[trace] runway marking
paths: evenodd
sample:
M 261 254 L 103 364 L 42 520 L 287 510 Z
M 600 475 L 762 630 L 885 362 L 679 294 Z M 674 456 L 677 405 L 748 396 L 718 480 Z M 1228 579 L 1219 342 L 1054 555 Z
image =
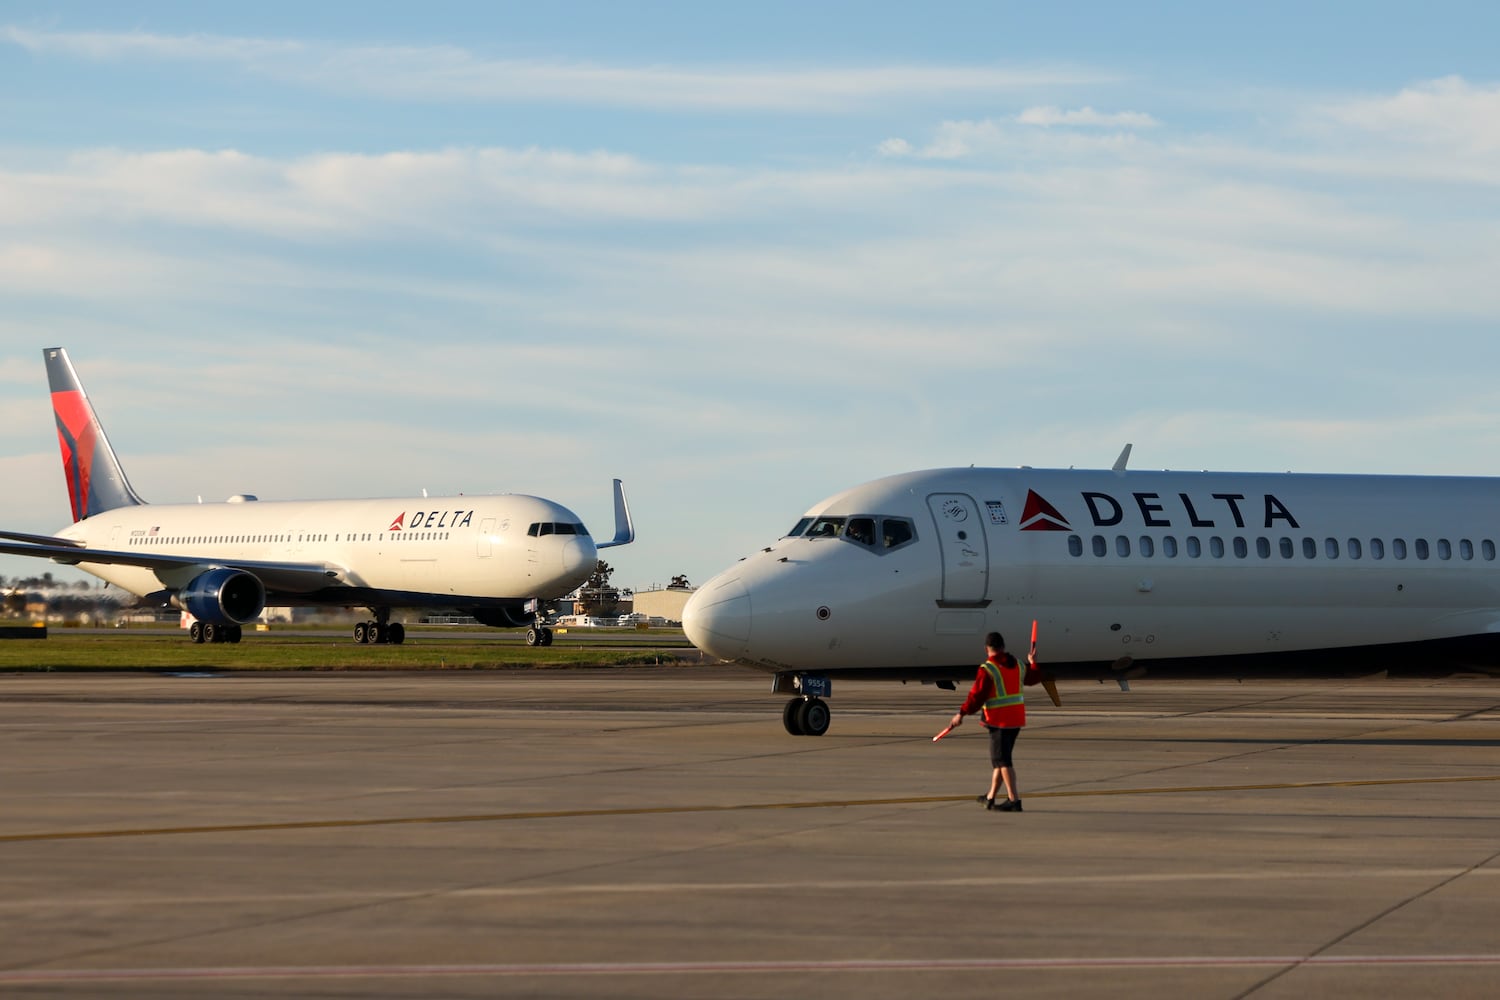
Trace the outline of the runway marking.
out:
M 972 802 L 972 795 L 945 795 L 816 801 L 614 808 L 577 810 L 553 810 L 451 815 L 316 820 L 142 828 L 37 832 L 0 835 L 1 843 L 329 829 L 347 829 L 390 826 L 509 822 L 531 820 L 779 810 L 790 810 Z M 1483 782 L 1500 782 L 1500 774 L 1417 778 L 1399 778 L 1111 789 L 1081 789 L 1026 793 L 1032 799 L 1208 793 Z
M 683 882 L 589 883 L 431 888 L 415 893 L 411 891 L 346 890 L 272 893 L 228 893 L 177 895 L 85 896 L 60 900 L 21 898 L 0 900 L 0 912 L 69 912 L 77 910 L 136 909 L 163 906 L 300 903 L 307 904 L 355 904 L 401 902 L 417 896 L 462 899 L 500 900 L 573 895 L 589 897 L 705 894 L 894 891 L 931 891 L 1014 887 L 1079 885 L 1088 886 L 1336 880 L 1342 882 L 1355 879 L 1451 879 L 1455 877 L 1500 878 L 1500 868 L 1473 868 L 1462 865 L 1442 867 L 1343 869 L 1331 870 L 1326 866 L 1314 869 L 1091 874 L 1083 875 L 1027 874 L 910 879 L 808 879 L 722 882 Z
M 1500 953 L 1442 955 L 1438 954 L 1313 956 L 1288 955 L 930 959 L 771 960 L 761 961 L 517 963 L 509 964 L 257 966 L 6 970 L 0 971 L 0 984 L 17 984 L 140 981 L 403 978 L 444 976 L 453 977 L 664 976 L 743 974 L 840 973 L 1047 971 L 1278 967 L 1500 966 Z

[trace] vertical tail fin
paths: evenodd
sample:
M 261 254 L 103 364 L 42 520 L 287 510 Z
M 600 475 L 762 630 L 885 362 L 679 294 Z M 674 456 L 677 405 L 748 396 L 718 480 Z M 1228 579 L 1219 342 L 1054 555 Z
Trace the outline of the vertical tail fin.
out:
M 75 522 L 111 509 L 145 503 L 131 487 L 68 357 L 64 348 L 48 348 L 43 351 L 48 376 L 67 486 Z

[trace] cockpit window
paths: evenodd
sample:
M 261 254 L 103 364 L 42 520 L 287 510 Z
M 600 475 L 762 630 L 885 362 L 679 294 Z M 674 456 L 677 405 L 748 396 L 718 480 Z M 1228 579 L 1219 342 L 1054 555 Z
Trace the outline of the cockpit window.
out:
M 787 534 L 785 537 L 797 537 L 803 534 L 814 519 L 810 517 L 802 517 Z
M 882 523 L 882 540 L 884 549 L 892 549 L 906 544 L 914 539 L 914 531 L 912 523 L 906 519 L 896 518 L 883 518 Z
M 807 536 L 813 538 L 829 538 L 838 537 L 842 534 L 846 521 L 845 517 L 818 517 L 807 530 Z
M 873 517 L 858 516 L 850 518 L 847 524 L 844 537 L 853 542 L 868 546 L 873 546 L 875 542 L 875 533 L 876 523 Z
M 527 532 L 528 536 L 535 537 L 556 534 L 589 536 L 584 525 L 573 523 L 541 522 L 534 522 L 529 525 Z

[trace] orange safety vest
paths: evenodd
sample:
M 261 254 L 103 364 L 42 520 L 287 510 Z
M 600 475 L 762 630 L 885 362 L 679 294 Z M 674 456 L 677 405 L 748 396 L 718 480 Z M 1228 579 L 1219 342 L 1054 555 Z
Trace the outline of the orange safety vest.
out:
M 1014 658 L 1006 654 L 1007 663 L 998 664 L 988 659 L 980 666 L 990 676 L 996 694 L 983 703 L 983 720 L 986 725 L 997 728 L 1019 728 L 1025 726 L 1024 696 L 1022 692 L 1022 674 L 1020 665 Z

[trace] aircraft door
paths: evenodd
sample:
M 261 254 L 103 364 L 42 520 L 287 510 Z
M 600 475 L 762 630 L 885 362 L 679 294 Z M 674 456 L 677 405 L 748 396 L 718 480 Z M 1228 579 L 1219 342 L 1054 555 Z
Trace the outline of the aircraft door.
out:
M 978 506 L 973 498 L 965 494 L 940 493 L 928 495 L 928 505 L 934 520 L 942 562 L 942 590 L 938 599 L 940 604 L 947 606 L 982 606 L 987 603 L 988 559 L 984 529 Z
M 491 542 L 495 532 L 496 518 L 484 518 L 481 524 L 476 546 L 476 555 L 481 558 L 487 558 L 491 556 Z

